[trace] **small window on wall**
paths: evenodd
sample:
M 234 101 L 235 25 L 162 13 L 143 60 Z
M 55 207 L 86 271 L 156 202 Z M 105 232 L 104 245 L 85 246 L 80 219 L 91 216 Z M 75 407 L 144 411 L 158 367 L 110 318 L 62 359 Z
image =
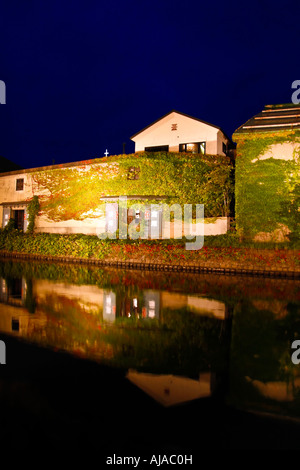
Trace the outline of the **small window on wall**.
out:
M 227 152 L 227 147 L 225 143 L 223 141 L 222 146 L 223 154 L 224 152 L 226 156 Z
M 24 188 L 24 179 L 22 178 L 20 179 L 16 179 L 16 191 L 22 191 Z
M 179 151 L 181 152 L 197 154 L 197 153 L 205 155 L 206 145 L 206 143 L 204 142 L 200 142 L 198 143 L 192 143 L 180 144 L 179 147 Z
M 128 170 L 127 179 L 130 180 L 137 180 L 139 179 L 140 169 L 139 167 L 130 167 Z
M 145 151 L 148 152 L 168 152 L 169 150 L 169 146 L 167 145 L 162 145 L 164 146 L 147 147 L 145 147 Z

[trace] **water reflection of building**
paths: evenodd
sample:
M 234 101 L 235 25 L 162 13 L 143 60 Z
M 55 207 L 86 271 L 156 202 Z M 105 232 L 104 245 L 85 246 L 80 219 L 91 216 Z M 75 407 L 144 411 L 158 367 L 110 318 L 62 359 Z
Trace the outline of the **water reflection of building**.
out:
M 114 322 L 116 318 L 116 296 L 115 292 L 111 291 L 108 291 L 103 293 L 103 320 L 106 321 L 110 322 Z
M 142 319 L 149 318 L 154 319 L 159 319 L 160 314 L 161 294 L 159 291 L 147 290 L 137 293 L 130 293 L 128 289 L 119 294 L 112 290 L 103 292 L 103 320 L 113 322 L 117 317 Z
M 27 322 L 21 311 L 24 306 L 26 297 L 27 287 L 26 281 L 23 277 L 21 278 L 7 278 L 9 279 L 0 278 L 0 302 L 6 305 L 6 315 L 1 315 L 0 320 L 0 327 L 1 331 L 10 332 L 18 332 L 23 329 L 27 327 Z
M 295 400 L 297 392 L 300 390 L 300 377 L 293 377 L 288 381 L 273 381 L 263 382 L 258 380 L 254 380 L 247 376 L 246 377 L 246 381 L 252 385 L 261 395 L 269 399 L 281 402 L 291 402 Z
M 226 306 L 224 302 L 218 300 L 205 297 L 201 293 L 192 295 L 191 294 L 177 293 L 163 291 L 161 299 L 162 305 L 167 308 L 176 309 L 180 309 L 185 308 L 197 314 L 207 316 L 212 316 L 216 318 L 222 319 L 226 319 L 227 311 Z
M 214 392 L 215 374 L 210 372 L 200 373 L 198 380 L 193 379 L 186 377 L 171 375 L 144 373 L 138 372 L 134 370 L 129 370 L 127 374 L 127 378 L 138 387 L 162 405 L 167 407 L 197 399 L 211 396 Z
M 18 333 L 27 336 L 38 329 L 46 329 L 49 320 L 45 311 L 50 307 L 58 312 L 63 308 L 61 304 L 66 302 L 79 311 L 93 316 L 98 325 L 102 321 L 113 324 L 117 318 L 158 320 L 163 321 L 164 309 L 186 309 L 198 315 L 211 316 L 221 319 L 226 319 L 226 308 L 224 303 L 214 299 L 209 299 L 200 295 L 191 295 L 183 293 L 147 289 L 141 290 L 134 286 L 119 285 L 110 289 L 104 289 L 95 285 L 77 285 L 40 279 L 30 280 L 22 278 L 0 278 L 0 303 L 6 306 L 0 309 L 0 331 L 11 333 Z M 34 316 L 29 314 L 35 312 Z
M 13 305 L 24 305 L 26 296 L 26 290 L 27 286 L 26 281 L 23 277 L 21 278 L 10 278 L 8 279 L 0 278 L 0 302 L 1 302 Z
M 130 292 L 130 290 L 125 288 L 120 292 L 113 290 L 108 290 L 103 292 L 103 320 L 110 322 L 115 321 L 117 317 L 143 319 L 147 318 L 152 319 L 157 319 L 161 318 L 163 308 L 176 309 L 180 309 L 184 308 L 192 312 L 200 315 L 209 316 L 225 320 L 227 316 L 227 311 L 225 303 L 214 299 L 210 299 L 200 295 L 189 295 L 182 293 L 176 293 L 164 291 L 149 290 L 145 290 L 137 292 Z

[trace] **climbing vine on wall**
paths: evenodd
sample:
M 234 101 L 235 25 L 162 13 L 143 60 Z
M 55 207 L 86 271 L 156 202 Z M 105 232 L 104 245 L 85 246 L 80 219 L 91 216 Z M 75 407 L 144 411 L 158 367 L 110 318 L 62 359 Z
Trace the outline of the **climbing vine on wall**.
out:
M 50 220 L 59 221 L 72 219 L 82 220 L 88 217 L 96 217 L 104 213 L 104 202 L 101 198 L 109 196 L 152 196 L 151 202 L 155 201 L 155 195 L 159 203 L 159 196 L 167 196 L 166 203 L 193 204 L 205 204 L 205 217 L 214 217 L 228 215 L 230 202 L 233 196 L 234 189 L 232 169 L 229 158 L 223 156 L 195 155 L 175 153 L 149 153 L 144 152 L 134 154 L 117 156 L 83 162 L 76 166 L 70 167 L 52 168 L 31 173 L 34 194 L 39 194 L 41 214 L 46 215 Z M 136 178 L 128 178 L 132 168 L 135 168 Z
M 260 232 L 271 232 L 284 225 L 290 230 L 295 231 L 295 209 L 294 205 L 294 212 L 290 210 L 295 199 L 295 194 L 300 177 L 300 151 L 295 149 L 293 158 L 288 160 L 271 158 L 261 159 L 263 155 L 271 145 L 287 143 L 300 143 L 300 131 L 281 131 L 277 133 L 263 133 L 237 134 L 232 137 L 237 144 L 236 169 L 235 198 L 236 202 L 236 224 L 238 233 L 242 236 L 253 237 Z
M 35 219 L 38 214 L 40 207 L 38 196 L 34 195 L 32 199 L 28 205 L 27 211 L 28 213 L 28 224 L 27 231 L 29 232 L 33 232 L 34 230 L 35 223 Z

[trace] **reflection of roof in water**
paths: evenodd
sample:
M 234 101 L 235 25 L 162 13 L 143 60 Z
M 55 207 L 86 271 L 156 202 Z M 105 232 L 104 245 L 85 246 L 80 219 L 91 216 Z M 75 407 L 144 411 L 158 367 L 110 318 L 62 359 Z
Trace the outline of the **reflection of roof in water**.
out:
M 198 381 L 193 379 L 171 375 L 157 375 L 149 373 L 140 373 L 130 369 L 127 374 L 128 379 L 159 403 L 166 407 L 200 398 L 209 397 L 211 394 L 211 372 L 201 374 Z
M 246 380 L 254 386 L 260 393 L 262 395 L 267 398 L 281 402 L 290 402 L 296 400 L 295 390 L 300 388 L 300 377 L 294 378 L 294 381 L 289 383 L 285 381 L 276 381 L 264 382 L 257 380 L 252 380 L 250 377 L 246 376 Z

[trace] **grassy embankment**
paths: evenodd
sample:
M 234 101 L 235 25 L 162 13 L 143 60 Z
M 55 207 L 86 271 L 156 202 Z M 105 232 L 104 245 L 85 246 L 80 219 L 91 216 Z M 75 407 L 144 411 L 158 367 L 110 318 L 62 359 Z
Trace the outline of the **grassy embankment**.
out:
M 65 258 L 70 257 L 85 259 L 95 259 L 109 261 L 132 261 L 137 262 L 182 265 L 196 265 L 218 267 L 233 267 L 300 271 L 300 254 L 299 243 L 263 243 L 241 242 L 235 233 L 229 233 L 225 235 L 205 237 L 203 249 L 187 251 L 184 244 L 191 241 L 182 239 L 174 240 L 118 240 L 101 240 L 96 236 L 91 236 L 79 234 L 73 235 L 66 235 L 43 233 L 25 234 L 16 230 L 8 231 L 0 230 L 0 252 L 52 256 Z

